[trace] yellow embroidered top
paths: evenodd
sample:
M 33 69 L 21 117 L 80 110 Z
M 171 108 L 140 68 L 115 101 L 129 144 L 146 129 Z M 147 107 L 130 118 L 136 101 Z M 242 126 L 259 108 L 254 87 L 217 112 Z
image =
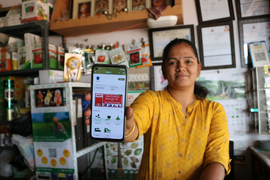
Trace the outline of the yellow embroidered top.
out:
M 223 165 L 227 175 L 230 171 L 229 144 L 229 137 L 227 119 L 225 111 L 222 105 L 216 102 L 205 100 L 196 100 L 193 104 L 189 106 L 185 117 L 180 104 L 174 99 L 170 95 L 167 90 L 162 91 L 147 91 L 143 93 L 135 100 L 131 106 L 134 111 L 134 118 L 138 126 L 139 132 L 139 137 L 144 133 L 144 152 L 137 179 L 150 180 L 162 179 L 171 180 L 181 179 L 188 180 L 195 180 L 199 178 L 204 168 L 209 164 L 213 162 L 217 162 Z

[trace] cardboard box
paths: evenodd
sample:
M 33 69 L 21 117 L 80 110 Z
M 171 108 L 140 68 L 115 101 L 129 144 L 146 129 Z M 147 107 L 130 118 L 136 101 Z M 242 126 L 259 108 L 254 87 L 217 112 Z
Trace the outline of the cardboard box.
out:
M 18 38 L 10 37 L 9 36 L 8 45 L 15 49 L 17 49 L 17 48 L 25 46 L 24 40 Z
M 16 17 L 18 18 L 12 17 L 5 17 L 1 18 L 2 20 L 3 27 L 4 26 L 12 26 L 22 24 L 21 21 L 21 17 Z
M 32 54 L 32 46 L 30 45 L 26 45 L 28 46 L 19 47 L 18 50 L 18 70 L 25 69 L 29 69 L 31 68 Z
M 2 18 L 0 18 L 0 28 L 4 26 Z
M 22 2 L 22 22 L 25 22 L 37 20 L 42 21 L 40 20 L 45 20 L 49 21 L 49 7 L 47 3 L 41 0 L 36 0 L 34 1 L 28 1 Z
M 32 59 L 31 68 L 39 68 L 43 67 L 42 49 L 42 47 L 41 43 L 37 44 L 32 45 Z M 48 50 L 49 48 L 49 54 L 50 68 L 55 68 L 55 70 L 57 66 L 56 53 L 56 46 L 52 44 L 49 44 Z
M 40 84 L 48 84 L 62 82 L 64 81 L 64 71 L 56 70 L 40 70 L 39 73 Z
M 12 51 L 11 56 L 12 70 L 18 70 L 18 53 L 17 52 L 13 52 Z
M 41 43 L 41 37 L 37 35 L 30 33 L 25 33 L 24 36 L 25 45 L 31 45 Z
M 11 56 L 9 52 L 8 53 L 6 47 L 0 47 L 0 72 L 3 71 L 8 71 L 12 70 L 11 60 Z
M 25 89 L 23 88 L 19 89 L 15 89 L 14 95 L 14 99 L 17 100 L 24 100 L 25 98 Z
M 0 93 L 0 97 L 0 98 L 4 98 L 4 93 L 3 81 L 6 80 L 11 79 L 9 80 L 14 80 L 14 99 L 17 100 L 24 100 L 24 79 L 23 77 L 15 76 L 3 76 L 2 78 L 1 76 L 0 83 L 0 92 L 2 91 L 3 93 Z
M 25 108 L 31 108 L 31 104 L 30 93 L 30 85 L 25 85 L 25 101 L 24 99 L 25 103 Z
M 57 46 L 57 69 L 63 70 L 64 68 L 64 63 L 65 53 L 65 49 L 63 47 L 59 46 Z
M 14 89 L 16 87 L 17 83 L 22 84 L 24 84 L 24 78 L 23 77 L 15 76 L 2 76 L 0 79 L 0 88 L 3 88 L 3 81 L 6 80 L 10 80 L 8 79 L 13 80 L 14 80 Z

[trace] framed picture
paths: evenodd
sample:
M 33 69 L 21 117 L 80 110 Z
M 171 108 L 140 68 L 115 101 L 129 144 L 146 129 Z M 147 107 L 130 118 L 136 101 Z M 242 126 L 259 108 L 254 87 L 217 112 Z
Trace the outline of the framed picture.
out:
M 162 56 L 163 50 L 167 44 L 171 41 L 176 38 L 181 38 L 186 39 L 194 43 L 195 45 L 194 30 L 194 26 L 192 25 L 183 25 L 181 26 L 177 26 L 162 28 L 149 29 L 148 33 L 149 33 L 150 50 L 151 60 L 153 61 L 157 61 L 162 60 Z
M 123 11 L 124 9 L 128 7 L 127 2 L 127 0 L 113 0 L 113 12 L 115 12 L 119 13 Z
M 195 0 L 196 7 L 199 24 L 203 24 L 212 23 L 222 22 L 235 19 L 232 0 L 223 0 L 219 1 L 215 0 Z
M 95 0 L 95 15 L 99 15 L 103 14 L 104 11 L 109 11 L 109 1 L 107 0 Z
M 202 25 L 198 26 L 198 34 L 199 46 L 200 52 L 199 50 L 201 65 L 202 63 L 202 70 L 217 69 L 231 68 L 235 68 L 236 66 L 235 60 L 234 43 L 233 28 L 232 21 L 228 21 L 228 22 L 221 23 L 217 23 L 213 25 Z
M 146 0 L 131 0 L 132 4 L 131 3 L 132 9 L 131 7 L 132 11 L 133 11 L 136 12 L 134 11 L 141 10 L 141 11 L 144 10 L 146 7 Z
M 269 56 L 268 51 L 266 47 L 266 42 L 264 41 L 260 41 L 258 42 L 250 42 L 249 45 L 249 51 L 251 58 L 253 66 L 254 67 L 258 67 L 268 65 L 270 65 Z
M 154 65 L 150 67 L 150 69 L 151 75 L 150 73 L 151 81 L 151 90 L 155 91 L 159 91 L 163 90 L 167 87 L 168 83 L 169 82 L 165 79 L 164 78 L 162 71 L 162 63 L 155 63 L 157 64 L 152 64 Z
M 251 66 L 252 68 L 251 62 L 248 61 L 248 45 L 250 42 L 265 41 L 266 43 L 266 47 L 268 48 L 268 52 L 270 52 L 270 18 L 259 18 L 255 19 L 249 19 L 241 20 L 238 22 L 239 30 L 240 53 L 241 59 L 241 67 L 247 67 Z
M 259 0 L 261 1 L 255 0 L 248 0 L 250 1 L 244 0 L 237 0 L 236 2 L 235 0 L 237 12 L 237 16 L 239 20 L 249 19 L 258 18 L 265 18 L 269 17 L 270 13 L 270 4 L 269 0 Z
M 93 17 L 94 13 L 93 10 L 94 12 L 94 4 L 93 6 L 94 0 L 73 0 L 73 13 L 72 17 L 73 19 L 80 18 L 86 18 L 90 16 Z

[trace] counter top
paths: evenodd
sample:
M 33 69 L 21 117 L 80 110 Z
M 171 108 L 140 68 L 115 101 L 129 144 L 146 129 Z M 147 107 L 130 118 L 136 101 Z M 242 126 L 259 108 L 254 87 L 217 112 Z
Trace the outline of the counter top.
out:
M 268 168 L 269 172 L 270 170 L 270 152 L 265 152 L 260 150 L 258 147 L 251 146 L 249 147 L 252 153 Z

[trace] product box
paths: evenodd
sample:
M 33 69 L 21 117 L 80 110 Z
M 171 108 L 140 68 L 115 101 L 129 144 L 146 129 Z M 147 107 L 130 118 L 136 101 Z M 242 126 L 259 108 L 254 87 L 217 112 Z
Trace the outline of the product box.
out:
M 0 28 L 4 26 L 2 18 L 0 18 Z
M 24 99 L 25 103 L 25 108 L 31 108 L 31 104 L 30 93 L 30 85 L 25 85 L 25 101 Z
M 37 20 L 42 21 L 40 20 L 45 20 L 49 21 L 49 7 L 47 3 L 41 0 L 37 0 L 35 1 L 28 1 L 22 2 L 22 22 L 25 22 Z
M 42 44 L 40 43 L 38 44 L 33 44 L 32 47 L 32 57 L 31 68 L 41 68 L 43 66 L 42 49 Z M 52 44 L 49 44 L 49 54 L 50 68 L 56 68 L 57 64 L 56 57 L 56 46 Z
M 62 82 L 64 81 L 64 71 L 56 70 L 40 70 L 39 73 L 40 84 L 48 84 Z
M 63 70 L 64 69 L 64 65 L 65 53 L 65 49 L 63 47 L 59 46 L 57 46 L 57 69 Z
M 25 33 L 24 36 L 25 45 L 31 45 L 41 43 L 41 37 L 37 35 L 30 33 Z
M 18 53 L 17 52 L 13 52 L 12 51 L 11 56 L 12 70 L 18 70 Z
M 17 48 L 25 46 L 24 40 L 18 38 L 10 37 L 9 36 L 8 42 L 8 46 L 12 48 L 12 52 L 13 50 L 13 49 L 17 51 Z
M 4 98 L 4 92 L 3 81 L 6 80 L 11 79 L 9 80 L 14 80 L 14 99 L 17 100 L 23 100 L 24 98 L 24 79 L 23 77 L 15 76 L 3 76 L 2 78 L 1 76 L 0 83 L 0 91 L 2 92 L 0 96 L 0 98 Z
M 14 99 L 17 100 L 24 100 L 25 98 L 25 89 L 23 88 L 19 89 L 15 89 L 14 95 Z
M 6 47 L 0 47 L 0 72 L 3 71 L 8 71 L 12 70 L 11 59 L 10 53 L 8 52 L 7 51 Z
M 10 26 L 17 25 L 21 24 L 21 6 L 19 5 L 15 6 L 13 6 L 11 7 L 6 15 L 6 16 L 1 18 L 2 26 Z
M 3 26 L 12 26 L 21 24 L 21 19 L 20 15 L 13 15 L 10 17 L 4 17 L 0 18 L 2 19 Z
M 67 81 L 81 81 L 81 76 L 82 58 L 82 54 L 77 54 L 65 53 L 64 70 L 64 80 Z
M 26 45 L 28 46 L 19 47 L 18 50 L 18 70 L 25 69 L 29 69 L 31 68 L 32 54 L 32 49 L 31 45 Z

